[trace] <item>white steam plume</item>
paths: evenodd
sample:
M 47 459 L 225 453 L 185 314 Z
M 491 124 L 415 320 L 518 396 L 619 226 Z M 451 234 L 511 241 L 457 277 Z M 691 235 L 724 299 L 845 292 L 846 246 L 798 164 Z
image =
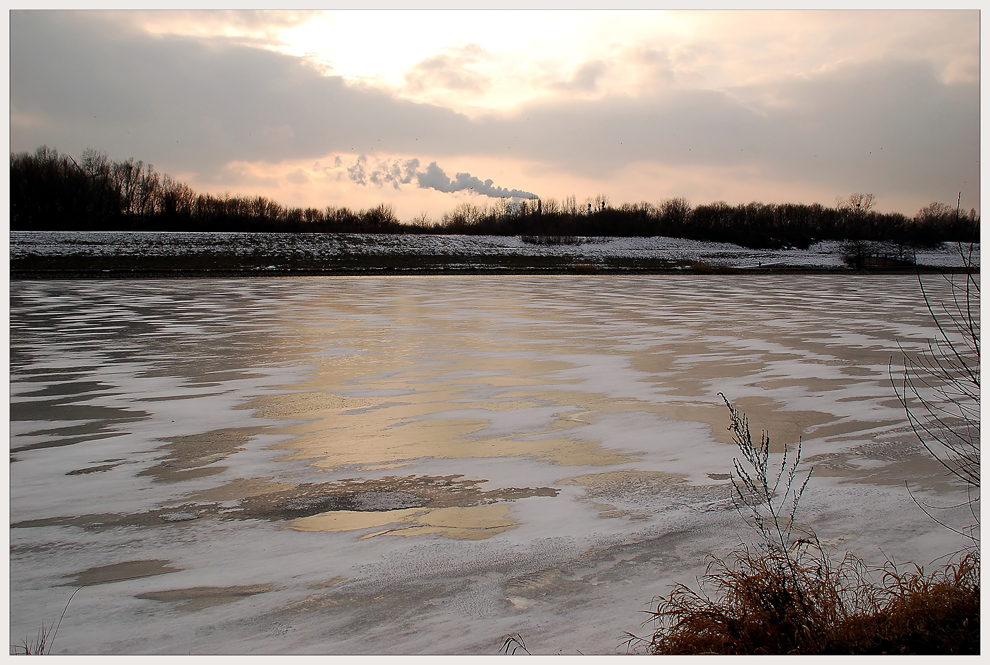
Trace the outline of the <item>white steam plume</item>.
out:
M 401 185 L 414 183 L 419 187 L 449 193 L 461 191 L 469 191 L 495 198 L 539 199 L 536 194 L 516 189 L 509 189 L 493 186 L 492 179 L 482 180 L 468 173 L 457 173 L 452 181 L 434 160 L 422 171 L 418 159 L 384 161 L 378 160 L 374 166 L 370 167 L 366 155 L 360 155 L 352 165 L 345 167 L 348 177 L 354 182 L 363 186 L 374 185 L 379 187 L 389 185 L 398 190 Z M 334 167 L 323 168 L 324 171 L 336 170 L 341 164 L 339 157 L 334 157 Z

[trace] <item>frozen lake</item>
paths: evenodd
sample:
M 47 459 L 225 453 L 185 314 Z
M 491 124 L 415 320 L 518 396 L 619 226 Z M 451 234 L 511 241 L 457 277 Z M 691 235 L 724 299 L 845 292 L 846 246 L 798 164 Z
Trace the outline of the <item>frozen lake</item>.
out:
M 803 438 L 806 463 L 817 466 L 798 516 L 829 545 L 879 563 L 883 556 L 925 564 L 962 546 L 962 541 L 928 519 L 907 495 L 905 479 L 922 500 L 948 505 L 961 496 L 914 440 L 890 383 L 887 363 L 936 335 L 915 277 L 834 275 L 667 276 L 330 277 L 221 280 L 15 281 L 10 284 L 10 638 L 18 642 L 58 618 L 71 592 L 80 585 L 57 634 L 56 653 L 498 653 L 505 634 L 521 634 L 533 654 L 622 653 L 625 631 L 649 635 L 642 622 L 654 596 L 703 572 L 705 554 L 721 554 L 753 536 L 728 501 L 733 456 L 723 393 L 780 447 Z M 940 277 L 925 279 L 935 297 L 945 294 Z

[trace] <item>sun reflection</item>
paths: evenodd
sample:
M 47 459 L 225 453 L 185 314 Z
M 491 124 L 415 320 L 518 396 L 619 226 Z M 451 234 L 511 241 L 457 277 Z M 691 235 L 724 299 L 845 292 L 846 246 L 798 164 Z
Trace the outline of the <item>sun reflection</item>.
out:
M 389 528 L 365 534 L 360 539 L 366 539 L 386 535 L 412 536 L 432 533 L 459 540 L 480 540 L 489 538 L 517 526 L 517 522 L 508 516 L 511 506 L 504 504 L 426 509 L 410 509 L 380 512 L 334 511 L 294 520 L 290 525 L 291 529 L 302 531 L 316 531 L 335 532 L 364 530 L 385 527 Z

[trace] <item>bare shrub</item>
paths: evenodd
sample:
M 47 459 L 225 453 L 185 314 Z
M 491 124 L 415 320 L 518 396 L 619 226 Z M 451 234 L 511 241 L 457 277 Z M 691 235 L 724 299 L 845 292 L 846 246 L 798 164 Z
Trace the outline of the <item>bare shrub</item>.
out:
M 945 300 L 936 300 L 919 275 L 919 282 L 929 313 L 937 328 L 937 338 L 928 340 L 927 348 L 917 355 L 902 351 L 904 370 L 900 379 L 895 378 L 892 362 L 890 370 L 891 381 L 916 436 L 925 447 L 969 492 L 969 506 L 973 521 L 960 529 L 950 528 L 969 537 L 976 546 L 979 542 L 980 437 L 980 329 L 979 308 L 980 290 L 972 247 L 959 246 L 966 270 L 964 274 L 941 275 L 948 286 L 949 294 Z M 919 503 L 922 508 L 938 521 L 925 505 Z
M 881 571 L 871 571 L 862 560 L 848 553 L 837 564 L 813 532 L 795 538 L 795 515 L 812 471 L 800 481 L 800 440 L 791 453 L 785 452 L 778 470 L 771 470 L 768 433 L 764 432 L 759 445 L 753 442 L 747 417 L 735 409 L 723 396 L 730 413 L 730 429 L 743 458 L 734 460 L 735 507 L 761 535 L 757 546 L 741 545 L 726 558 L 712 557 L 696 589 L 678 583 L 667 595 L 657 599 L 657 609 L 649 613 L 656 627 L 647 649 L 651 654 L 979 654 L 979 553 L 972 549 L 956 561 L 927 575 L 921 567 L 903 573 L 889 560 Z

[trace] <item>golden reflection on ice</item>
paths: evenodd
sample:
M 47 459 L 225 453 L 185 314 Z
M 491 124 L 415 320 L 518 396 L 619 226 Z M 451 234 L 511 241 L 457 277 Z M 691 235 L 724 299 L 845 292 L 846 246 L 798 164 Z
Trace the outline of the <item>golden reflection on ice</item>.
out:
M 772 432 L 771 449 L 776 453 L 806 437 L 859 436 L 891 423 L 865 411 L 801 408 L 830 401 L 792 399 L 792 395 L 834 395 L 835 403 L 876 399 L 858 392 L 866 377 L 884 375 L 891 344 L 880 338 L 856 345 L 838 342 L 815 323 L 820 303 L 809 302 L 807 314 L 785 322 L 749 317 L 748 305 L 723 296 L 718 302 L 678 296 L 647 279 L 638 281 L 651 295 L 642 295 L 625 283 L 619 299 L 612 294 L 609 280 L 588 281 L 586 294 L 579 280 L 549 280 L 516 288 L 512 279 L 490 280 L 491 288 L 464 288 L 461 282 L 385 280 L 370 282 L 324 280 L 325 294 L 294 301 L 285 311 L 307 363 L 313 366 L 308 379 L 285 394 L 260 397 L 245 406 L 260 416 L 284 421 L 283 460 L 299 460 L 325 471 L 371 472 L 440 460 L 511 458 L 587 469 L 562 482 L 586 486 L 589 496 L 600 495 L 603 485 L 628 486 L 630 476 L 609 474 L 607 467 L 641 461 L 647 453 L 615 437 L 604 441 L 596 423 L 627 414 L 659 423 L 700 423 L 699 437 L 731 446 L 724 405 L 714 391 L 735 386 L 728 396 L 755 424 Z M 512 526 L 493 505 L 458 508 L 416 508 L 375 514 L 340 511 L 293 520 L 293 529 L 338 531 L 375 530 L 369 536 L 442 532 L 445 536 L 469 538 Z M 730 282 L 710 280 L 687 290 L 703 288 L 734 294 Z M 669 481 L 665 471 L 651 471 L 651 489 Z M 621 514 L 600 500 L 602 515 Z M 573 289 L 565 298 L 555 295 L 556 288 Z M 587 468 L 602 468 L 604 473 L 588 474 Z M 440 521 L 459 514 L 456 524 Z
M 603 399 L 598 395 L 551 389 L 571 382 L 552 378 L 553 372 L 571 367 L 565 363 L 510 358 L 503 362 L 483 358 L 469 361 L 440 357 L 435 367 L 404 370 L 394 368 L 407 364 L 402 354 L 386 354 L 376 376 L 363 376 L 367 369 L 362 362 L 360 370 L 343 358 L 323 364 L 312 380 L 298 387 L 299 392 L 258 399 L 248 405 L 260 416 L 302 421 L 285 428 L 294 437 L 278 447 L 292 451 L 283 459 L 309 459 L 316 468 L 332 469 L 350 465 L 367 469 L 392 468 L 408 461 L 426 458 L 511 457 L 526 456 L 562 465 L 607 465 L 630 461 L 631 455 L 604 448 L 600 442 L 566 436 L 569 431 L 592 422 L 595 411 L 611 411 L 617 404 L 592 404 Z M 486 433 L 494 417 L 541 407 L 556 410 L 543 424 L 504 436 Z M 388 393 L 385 397 L 351 396 L 357 385 Z M 587 413 L 581 418 L 575 418 L 576 408 Z M 477 391 L 494 396 L 476 398 Z M 456 417 L 468 411 L 475 417 Z M 625 408 L 643 408 L 630 402 Z M 530 390 L 528 386 L 540 386 L 543 390 Z M 463 378 L 444 378 L 461 373 Z
M 385 527 L 389 528 L 363 535 L 361 539 L 387 535 L 407 536 L 434 533 L 449 538 L 463 540 L 477 540 L 486 539 L 517 526 L 517 522 L 508 517 L 510 506 L 505 504 L 425 509 L 414 508 L 381 512 L 334 511 L 297 519 L 290 523 L 289 528 L 301 531 L 314 531 L 337 532 L 363 530 Z

